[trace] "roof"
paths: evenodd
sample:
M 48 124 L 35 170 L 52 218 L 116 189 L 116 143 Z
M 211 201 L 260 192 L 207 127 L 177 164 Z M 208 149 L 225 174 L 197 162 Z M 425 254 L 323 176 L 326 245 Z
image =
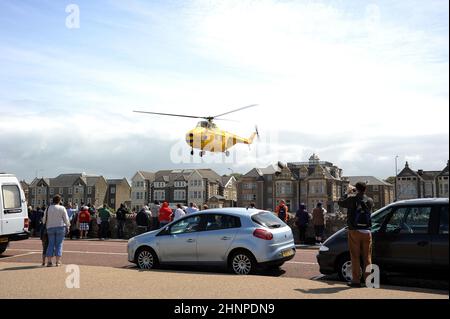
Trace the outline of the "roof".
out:
M 391 204 L 390 205 L 408 205 L 427 204 L 447 204 L 449 203 L 449 199 L 447 198 L 421 198 L 419 199 L 413 199 L 398 201 Z
M 221 183 L 221 176 L 211 169 L 197 169 L 198 173 L 204 178 L 211 182 L 216 182 Z
M 409 167 L 409 163 L 407 161 L 405 165 L 405 167 L 400 171 L 402 172 L 398 173 L 397 177 L 400 176 L 412 176 L 419 177 L 419 175 Z
M 442 172 L 440 171 L 420 171 L 418 175 L 423 179 L 426 180 L 430 181 L 434 181 L 437 176 Z
M 350 183 L 350 184 L 354 185 L 358 182 L 363 182 L 367 183 L 367 185 L 389 186 L 393 186 L 393 185 L 382 180 L 376 177 L 372 176 L 346 176 L 346 177 Z
M 84 179 L 84 175 L 80 173 L 76 174 L 61 174 L 55 178 L 50 178 L 49 181 L 49 186 L 54 187 L 59 187 L 72 186 L 80 177 L 86 184 L 86 180 Z
M 234 178 L 234 176 L 231 176 L 225 175 L 221 177 L 221 181 L 223 186 L 226 186 L 229 182 L 230 180 Z
M 243 177 L 254 177 L 256 178 L 261 177 L 264 175 L 271 175 L 276 173 L 277 172 L 281 171 L 281 170 L 278 166 L 272 165 L 270 165 L 264 168 L 254 168 L 242 176 Z
M 150 180 L 154 180 L 155 176 L 155 173 L 143 171 L 139 171 L 139 172 L 144 178 L 145 179 Z
M 89 176 L 87 177 L 86 178 L 86 183 L 88 187 L 95 186 L 97 184 L 98 180 L 102 178 L 101 176 Z
M 123 179 L 107 179 L 108 186 L 109 185 L 115 185 L 120 184 L 124 182 L 128 184 L 129 187 L 130 185 L 127 179 L 125 178 L 121 178 Z
M 35 178 L 30 185 L 30 187 L 36 187 L 38 183 L 39 184 L 42 180 L 43 181 L 48 185 L 50 185 L 50 179 L 48 178 Z
M 213 213 L 217 213 L 218 214 L 223 213 L 242 217 L 246 217 L 251 216 L 260 212 L 266 212 L 263 210 L 256 209 L 238 208 L 219 208 L 215 209 L 210 209 L 201 211 L 195 214 Z
M 445 168 L 440 172 L 438 176 L 449 175 L 449 161 L 447 161 L 447 164 Z

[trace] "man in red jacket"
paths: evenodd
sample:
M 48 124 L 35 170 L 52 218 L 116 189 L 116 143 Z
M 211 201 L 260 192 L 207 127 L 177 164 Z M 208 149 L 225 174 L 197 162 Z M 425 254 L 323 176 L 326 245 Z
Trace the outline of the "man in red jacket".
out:
M 172 214 L 173 214 L 172 210 L 169 206 L 168 202 L 164 202 L 162 205 L 162 206 L 159 211 L 159 218 L 160 228 L 164 227 L 165 226 L 169 223 L 171 222 Z

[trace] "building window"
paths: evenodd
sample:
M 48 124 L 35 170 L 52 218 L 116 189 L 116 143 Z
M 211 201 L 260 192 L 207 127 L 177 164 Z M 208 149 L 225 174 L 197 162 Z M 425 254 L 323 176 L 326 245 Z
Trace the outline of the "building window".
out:
M 68 194 L 71 194 L 69 195 L 73 194 L 73 189 L 71 188 L 68 189 Z
M 373 191 L 379 191 L 379 189 L 378 185 L 373 185 L 372 187 Z
M 113 194 L 117 193 L 116 192 L 116 188 L 115 187 L 111 187 L 110 189 L 110 193 Z
M 159 201 L 165 200 L 165 191 L 161 190 L 155 190 L 154 193 L 154 199 L 157 200 L 161 200 Z
M 276 194 L 277 196 L 284 195 L 292 195 L 292 182 L 277 182 L 276 185 Z
M 88 195 L 92 194 L 92 187 L 88 187 L 87 189 L 87 193 Z
M 242 186 L 243 189 L 251 190 L 252 189 L 256 189 L 256 183 L 243 183 Z
M 112 205 L 115 205 L 115 200 L 113 197 L 110 201 Z
M 61 194 L 61 196 L 64 192 L 63 188 L 59 188 L 59 194 Z
M 186 195 L 185 191 L 181 190 L 175 190 L 174 193 L 174 200 L 177 201 L 184 201 L 186 196 Z
M 54 195 L 54 188 L 50 188 L 49 193 L 50 195 Z
M 244 200 L 247 201 L 255 201 L 256 199 L 256 194 L 244 194 L 243 197 Z

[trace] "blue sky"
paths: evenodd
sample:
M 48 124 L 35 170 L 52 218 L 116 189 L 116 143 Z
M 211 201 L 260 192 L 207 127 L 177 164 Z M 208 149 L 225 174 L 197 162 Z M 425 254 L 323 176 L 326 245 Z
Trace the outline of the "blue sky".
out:
M 413 167 L 438 170 L 444 167 L 448 158 L 449 103 L 449 58 L 448 1 L 300 1 L 250 0 L 208 1 L 73 1 L 80 9 L 80 29 L 65 28 L 67 1 L 21 1 L 3 0 L 0 4 L 0 147 L 0 170 L 9 171 L 29 180 L 40 170 L 49 177 L 59 173 L 85 171 L 113 177 L 131 177 L 137 169 L 152 170 L 165 168 L 210 166 L 225 174 L 231 165 L 235 171 L 244 172 L 254 166 L 265 166 L 278 161 L 304 161 L 313 152 L 343 168 L 346 174 L 392 176 L 394 156 L 399 154 L 401 163 L 408 159 Z M 195 125 L 195 121 L 137 115 L 130 111 L 134 109 L 210 115 L 253 103 L 261 106 L 233 116 L 244 123 L 222 123 L 225 129 L 247 136 L 258 123 L 263 137 L 272 137 L 272 143 L 257 156 L 245 147 L 235 147 L 239 161 L 225 165 L 213 160 L 203 163 L 174 163 L 170 153 L 174 146 L 183 141 L 185 132 Z

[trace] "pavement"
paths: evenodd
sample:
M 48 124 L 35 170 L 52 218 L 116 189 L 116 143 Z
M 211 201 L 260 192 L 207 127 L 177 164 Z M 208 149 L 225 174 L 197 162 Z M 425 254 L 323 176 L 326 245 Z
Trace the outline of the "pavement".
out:
M 79 266 L 79 288 L 67 288 L 66 283 L 73 284 L 77 281 L 71 281 L 72 271 L 66 272 L 66 266 L 56 267 L 42 267 L 35 264 L 21 263 L 0 262 L 0 281 L 3 287 L 9 288 L 0 290 L 0 298 L 9 299 L 23 298 L 28 299 L 40 298 L 47 299 L 90 299 L 94 298 L 103 299 L 214 299 L 361 299 L 448 299 L 448 292 L 416 288 L 383 287 L 383 289 L 372 289 L 368 288 L 352 289 L 341 283 L 329 283 L 299 278 L 284 278 L 253 276 L 240 276 L 229 274 L 216 274 L 193 272 L 188 273 L 164 270 L 140 271 L 136 269 L 125 269 L 95 266 Z
M 118 296 L 125 298 L 134 296 L 133 287 L 153 298 L 154 294 L 141 285 L 141 280 L 151 287 L 164 283 L 163 291 L 168 296 L 180 297 L 180 290 L 185 298 L 262 298 L 278 296 L 289 298 L 346 298 L 349 294 L 358 298 L 361 293 L 364 298 L 409 298 L 448 297 L 448 282 L 425 281 L 414 278 L 412 282 L 402 278 L 381 283 L 383 290 L 390 291 L 380 294 L 380 290 L 358 289 L 356 293 L 347 289 L 335 276 L 324 276 L 320 274 L 316 258 L 317 247 L 305 246 L 299 248 L 294 258 L 283 265 L 280 269 L 259 271 L 255 276 L 242 277 L 231 275 L 224 269 L 215 267 L 165 267 L 159 270 L 148 272 L 143 276 L 136 266 L 127 261 L 126 240 L 114 240 L 100 241 L 96 239 L 64 241 L 63 264 L 73 264 L 81 266 L 82 289 L 89 287 L 84 293 L 93 294 L 107 298 Z M 56 298 L 62 288 L 67 298 L 79 298 L 79 294 L 71 289 L 66 290 L 62 278 L 67 275 L 58 268 L 40 268 L 42 248 L 41 241 L 35 237 L 24 241 L 12 242 L 4 254 L 0 256 L 0 282 L 2 286 L 9 284 L 7 292 L 0 292 L 11 296 L 36 298 L 40 296 L 47 298 Z M 222 295 L 222 287 L 227 286 L 226 295 Z M 207 297 L 202 293 L 202 289 L 207 289 Z M 122 276 L 128 279 L 122 283 Z M 120 286 L 116 278 L 120 278 Z M 53 275 L 57 280 L 53 282 Z M 272 291 L 268 294 L 265 290 Z

